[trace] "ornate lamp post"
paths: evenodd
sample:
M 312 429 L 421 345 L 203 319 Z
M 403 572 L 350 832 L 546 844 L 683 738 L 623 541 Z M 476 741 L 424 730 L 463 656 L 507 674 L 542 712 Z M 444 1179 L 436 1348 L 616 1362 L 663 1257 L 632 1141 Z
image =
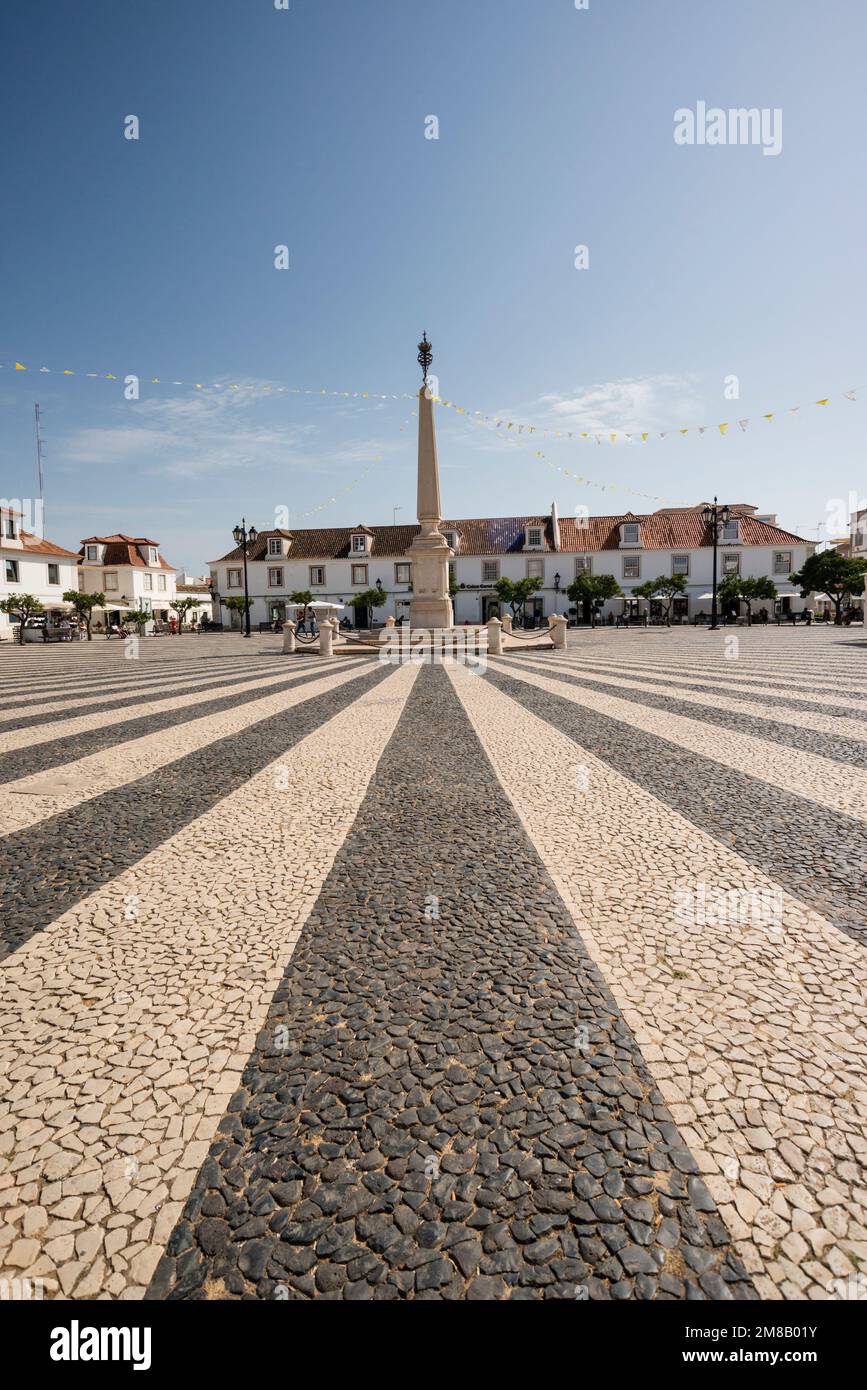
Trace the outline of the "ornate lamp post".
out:
M 428 376 L 428 371 L 432 361 L 432 346 L 426 336 L 425 330 L 422 341 L 418 345 L 418 361 L 422 368 L 423 374 L 423 385 L 427 386 Z
M 717 557 L 720 525 L 724 525 L 730 520 L 731 512 L 729 505 L 718 506 L 718 498 L 714 497 L 713 505 L 709 504 L 703 508 L 702 515 L 705 525 L 712 528 L 713 543 L 712 598 L 712 610 L 710 631 L 718 630 L 719 626 L 717 619 L 718 614 L 717 603 Z
M 559 615 L 559 597 L 561 577 L 558 571 L 554 576 L 555 600 L 555 615 Z
M 245 622 L 243 635 L 246 639 L 251 637 L 250 616 L 250 608 L 248 586 L 248 571 L 247 566 L 248 546 L 254 545 L 258 537 L 258 532 L 255 526 L 246 527 L 246 520 L 242 517 L 242 523 L 234 528 L 233 535 L 237 546 L 242 549 L 243 559 L 244 590 L 245 606 Z

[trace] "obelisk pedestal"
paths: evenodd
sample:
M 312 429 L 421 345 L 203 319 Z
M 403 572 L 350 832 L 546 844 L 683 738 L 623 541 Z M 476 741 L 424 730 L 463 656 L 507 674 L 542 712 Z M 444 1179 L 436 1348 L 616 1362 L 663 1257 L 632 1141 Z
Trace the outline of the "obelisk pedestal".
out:
M 449 561 L 454 553 L 438 528 L 442 519 L 432 394 L 425 383 L 419 394 L 418 477 L 417 511 L 420 530 L 407 552 L 412 563 L 412 580 L 413 590 L 410 608 L 410 624 L 412 628 L 449 629 L 453 627 L 453 609 L 449 591 Z

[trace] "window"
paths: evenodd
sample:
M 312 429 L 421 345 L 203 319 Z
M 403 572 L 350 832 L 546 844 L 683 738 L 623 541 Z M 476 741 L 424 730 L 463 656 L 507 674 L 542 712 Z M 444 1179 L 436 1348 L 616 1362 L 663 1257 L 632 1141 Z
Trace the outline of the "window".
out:
M 49 585 L 59 585 L 60 581 L 59 570 L 59 564 L 49 563 L 48 566 L 48 581 Z
M 449 547 L 453 550 L 457 550 L 457 533 L 452 530 L 447 530 L 442 533 Z
M 78 569 L 78 587 L 80 592 L 86 592 L 86 577 L 82 569 Z
M 636 555 L 623 556 L 622 577 L 625 579 L 633 579 L 640 578 L 640 556 Z
M 740 567 L 740 555 L 737 553 L 723 554 L 722 561 L 723 575 L 738 575 Z
M 106 591 L 116 591 L 118 587 L 118 579 L 117 572 L 104 572 L 103 577 L 103 589 Z
M 536 578 L 544 580 L 544 561 L 541 559 L 530 559 L 526 561 L 527 567 L 527 578 Z
M 625 545 L 636 545 L 640 543 L 640 523 L 623 523 L 621 531 L 621 543 Z
M 367 545 L 367 536 L 364 534 L 352 534 L 352 553 L 366 553 Z
M 496 583 L 499 579 L 499 561 L 495 560 L 482 560 L 482 579 L 483 583 Z
M 541 548 L 542 544 L 542 528 L 537 526 L 528 526 L 526 533 L 526 545 L 530 548 Z
M 239 569 L 227 569 L 227 588 L 240 588 L 242 581 L 242 571 Z
M 792 551 L 779 551 L 774 553 L 773 558 L 773 573 L 776 575 L 788 576 L 792 569 Z
M 576 556 L 575 563 L 575 571 L 576 577 L 583 573 L 592 574 L 592 557 L 589 555 Z
M 5 537 L 8 539 L 16 539 L 15 521 L 14 517 L 8 516 L 5 520 Z
M 324 566 L 309 566 L 309 582 L 312 587 L 324 587 L 326 582 L 326 571 Z
M 166 592 L 167 586 L 166 577 L 163 573 L 157 576 L 157 589 L 161 592 Z
M 353 564 L 351 567 L 351 581 L 353 585 L 367 585 L 368 581 L 368 566 L 365 564 Z
M 19 581 L 19 570 L 17 561 L 7 559 L 5 562 L 5 572 L 6 582 L 17 584 Z
M 721 527 L 721 539 L 724 541 L 738 541 L 739 537 L 739 523 L 737 517 L 730 520 Z
M 269 587 L 283 587 L 283 567 L 268 568 L 268 579 Z
M 159 563 L 159 559 L 158 552 L 156 547 L 150 546 L 152 547 L 148 547 L 148 563 L 152 566 L 157 566 Z
M 282 540 L 279 538 L 268 538 L 268 552 L 269 556 L 278 556 L 282 555 Z
M 689 576 L 689 555 L 684 553 L 680 553 L 672 555 L 672 575 L 676 576 L 680 575 Z
M 88 562 L 99 562 L 99 545 L 90 544 L 86 546 L 86 558 Z
M 145 573 L 143 576 L 143 587 L 145 591 L 151 591 L 153 587 L 153 576 L 149 573 Z
M 219 579 L 218 572 L 212 571 L 210 573 L 210 582 L 212 591 L 218 591 L 219 587 Z
M 405 562 L 399 562 L 395 564 L 395 582 L 399 584 L 407 584 L 411 582 L 411 563 Z

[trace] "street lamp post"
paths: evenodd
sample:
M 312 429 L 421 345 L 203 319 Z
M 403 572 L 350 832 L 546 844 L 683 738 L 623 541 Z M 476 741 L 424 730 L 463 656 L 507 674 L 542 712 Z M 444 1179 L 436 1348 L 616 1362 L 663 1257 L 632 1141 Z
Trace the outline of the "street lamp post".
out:
M 248 573 L 247 564 L 248 546 L 254 545 L 258 537 L 258 532 L 255 526 L 246 527 L 246 520 L 242 517 L 242 523 L 234 528 L 233 535 L 237 546 L 242 549 L 243 562 L 245 612 L 245 622 L 243 636 L 249 639 L 251 635 L 250 616 L 250 605 L 248 587 Z
M 559 616 L 559 597 L 561 577 L 558 571 L 554 576 L 555 600 L 555 616 Z
M 718 499 L 714 497 L 713 505 L 708 504 L 703 508 L 702 515 L 706 526 L 712 527 L 713 545 L 712 596 L 712 610 L 710 631 L 718 630 L 717 584 L 717 564 L 719 533 L 720 524 L 725 526 L 731 517 L 731 511 L 728 505 L 718 506 Z

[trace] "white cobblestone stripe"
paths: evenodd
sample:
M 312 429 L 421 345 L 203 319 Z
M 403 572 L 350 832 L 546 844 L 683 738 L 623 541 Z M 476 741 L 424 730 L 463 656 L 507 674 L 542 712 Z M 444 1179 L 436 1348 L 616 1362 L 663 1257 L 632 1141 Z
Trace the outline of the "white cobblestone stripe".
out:
M 250 700 L 215 715 L 202 715 L 173 729 L 168 740 L 164 731 L 139 736 L 32 776 L 28 775 L 0 785 L 0 837 L 29 828 L 87 801 L 145 777 L 218 740 L 241 734 L 258 722 L 370 672 L 360 665 L 323 672 L 321 660 L 313 658 L 313 666 L 301 662 L 277 693 Z M 292 675 L 308 675 L 312 672 L 321 678 L 315 682 L 306 681 L 295 690 L 290 683 Z
M 833 718 L 850 718 L 856 721 L 867 719 L 867 709 L 854 698 L 813 692 L 804 687 L 793 688 L 758 684 L 747 687 L 740 683 L 725 679 L 720 674 L 704 672 L 701 676 L 688 676 L 668 670 L 662 675 L 658 666 L 654 666 L 652 674 L 648 674 L 647 667 L 613 663 L 603 664 L 582 659 L 578 661 L 573 653 L 563 658 L 549 656 L 546 663 L 582 674 L 592 674 L 608 678 L 623 678 L 640 682 L 650 689 L 667 688 L 670 692 L 692 691 L 737 702 L 762 702 L 755 707 L 764 712 L 771 708 L 783 711 L 791 709 L 814 713 L 831 712 Z M 741 708 L 736 702 L 731 708 Z M 828 726 L 833 731 L 835 723 Z
M 864 724 L 844 727 L 842 720 L 832 721 L 830 733 L 823 727 L 826 721 L 819 713 L 811 717 L 796 711 L 756 704 L 750 709 L 736 702 L 679 691 L 665 693 L 642 682 L 615 677 L 604 677 L 557 665 L 545 668 L 555 680 L 617 696 L 628 703 L 698 720 L 725 731 L 724 739 L 730 732 L 743 732 L 787 748 L 819 754 L 825 758 L 859 768 L 865 767 Z M 518 667 L 532 665 L 525 657 L 517 657 Z
M 49 730 L 52 722 L 79 718 L 91 713 L 105 713 L 114 708 L 129 710 L 163 697 L 177 699 L 182 696 L 242 686 L 252 678 L 249 665 L 239 670 L 215 669 L 213 663 L 206 673 L 194 673 L 185 668 L 155 682 L 144 679 L 135 680 L 108 692 L 93 693 L 87 685 L 76 682 L 47 701 L 40 699 L 40 690 L 34 690 L 25 706 L 0 708 L 0 724 L 13 723 L 16 730 L 44 727 Z M 319 659 L 313 655 L 297 659 L 292 665 L 292 669 L 310 666 Z M 273 663 L 271 669 L 261 671 L 261 677 L 275 673 Z
M 867 1204 L 863 1183 L 867 1144 L 867 964 L 862 950 L 821 916 L 788 895 L 776 881 L 526 708 L 520 708 L 490 680 L 479 680 L 457 667 L 451 677 L 482 744 L 634 1034 L 762 1297 L 825 1298 L 867 1259 Z
M 379 668 L 374 685 L 292 747 L 287 728 L 285 763 L 278 757 L 136 864 L 71 909 L 22 947 L 0 970 L 0 1055 L 3 1081 L 0 1108 L 2 1277 L 43 1278 L 47 1297 L 141 1298 L 251 1048 L 308 913 L 348 830 L 417 675 L 415 667 L 389 673 Z
M 507 670 L 511 676 L 568 701 L 666 740 L 679 748 L 687 749 L 799 796 L 808 788 L 810 799 L 844 815 L 867 820 L 867 772 L 806 751 L 781 747 L 749 732 L 726 731 L 725 736 L 702 720 L 699 710 L 692 716 L 660 711 L 595 690 L 591 685 L 568 685 L 569 674 L 546 664 L 497 658 L 497 669 Z
M 0 960 L 75 904 L 156 848 L 161 842 L 212 807 L 287 748 L 384 678 L 389 668 L 369 663 L 334 666 L 330 675 L 302 675 L 274 711 L 238 736 L 219 737 L 136 780 L 58 813 L 40 824 L 37 835 L 25 830 L 0 838 Z M 219 708 L 231 707 L 231 698 Z

